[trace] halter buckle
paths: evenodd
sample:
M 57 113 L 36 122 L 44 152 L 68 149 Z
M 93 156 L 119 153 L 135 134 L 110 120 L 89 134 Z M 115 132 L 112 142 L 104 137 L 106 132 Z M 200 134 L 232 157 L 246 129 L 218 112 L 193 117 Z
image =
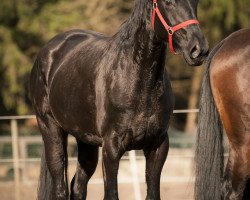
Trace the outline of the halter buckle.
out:
M 167 30 L 167 31 L 169 35 L 173 35 L 174 33 L 173 29 L 171 28 L 173 27 L 169 27 Z
M 153 2 L 153 7 L 155 10 L 158 6 L 157 2 Z

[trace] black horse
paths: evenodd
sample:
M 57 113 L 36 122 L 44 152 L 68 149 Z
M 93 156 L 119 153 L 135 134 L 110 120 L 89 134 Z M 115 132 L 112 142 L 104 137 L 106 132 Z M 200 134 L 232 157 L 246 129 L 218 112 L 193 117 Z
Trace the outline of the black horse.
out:
M 70 199 L 86 199 L 87 191 L 87 183 L 94 172 L 98 161 L 98 148 L 102 145 L 103 159 L 103 172 L 105 187 L 105 200 L 113 200 L 118 199 L 117 180 L 119 161 L 124 152 L 133 149 L 143 149 L 146 159 L 147 199 L 160 200 L 160 174 L 167 155 L 169 146 L 167 130 L 169 125 L 169 120 L 173 110 L 174 100 L 168 75 L 165 69 L 166 47 L 166 40 L 173 39 L 173 47 L 177 53 L 183 53 L 185 59 L 189 65 L 198 65 L 202 63 L 208 51 L 208 46 L 203 34 L 196 21 L 198 0 L 177 1 L 173 0 L 136 0 L 134 9 L 130 18 L 125 22 L 114 36 L 110 37 L 90 31 L 74 30 L 60 34 L 50 41 L 40 52 L 35 62 L 31 75 L 30 85 L 32 102 L 35 110 L 39 127 L 43 137 L 45 148 L 45 155 L 42 160 L 40 187 L 38 194 L 38 199 L 68 199 L 69 195 L 67 181 L 67 135 L 71 134 L 76 138 L 78 146 L 78 161 L 76 173 L 71 183 Z M 166 24 L 179 25 L 171 28 Z M 151 19 L 154 25 L 153 30 Z

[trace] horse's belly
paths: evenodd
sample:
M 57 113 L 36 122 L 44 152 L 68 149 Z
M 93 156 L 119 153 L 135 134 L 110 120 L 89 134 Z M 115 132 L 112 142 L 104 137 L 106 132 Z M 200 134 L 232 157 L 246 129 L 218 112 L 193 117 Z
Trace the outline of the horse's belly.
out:
M 50 97 L 51 110 L 55 119 L 67 133 L 73 135 L 76 139 L 80 140 L 85 143 L 93 145 L 102 146 L 102 137 L 98 133 L 96 128 L 95 109 L 92 105 L 88 104 L 88 101 L 80 100 L 78 95 L 76 98 L 71 97 L 67 97 L 67 95 L 62 95 L 62 94 L 54 96 L 56 94 L 55 92 L 51 99 Z
M 77 137 L 81 137 L 82 138 L 86 137 L 90 138 L 92 137 L 96 137 L 100 138 L 97 131 L 96 126 L 96 115 L 95 96 L 93 91 L 93 87 L 89 81 L 82 76 L 77 75 L 73 73 L 70 74 L 60 70 L 54 78 L 52 83 L 50 87 L 49 96 L 49 101 L 51 108 L 52 113 L 54 117 L 62 127 L 63 129 Z M 64 75 L 67 74 L 67 76 Z
M 70 132 L 85 132 L 94 133 L 96 132 L 95 123 L 95 117 L 92 109 L 85 103 L 86 104 L 81 104 L 74 98 L 68 98 L 62 95 L 61 94 L 61 99 L 59 95 L 57 99 L 56 97 L 50 99 L 51 110 L 53 115 L 59 124 L 66 130 Z

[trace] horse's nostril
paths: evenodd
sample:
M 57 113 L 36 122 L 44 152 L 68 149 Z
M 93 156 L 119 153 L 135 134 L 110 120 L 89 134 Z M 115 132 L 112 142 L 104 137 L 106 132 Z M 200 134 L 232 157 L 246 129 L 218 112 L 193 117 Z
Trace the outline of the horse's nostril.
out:
M 198 57 L 200 55 L 201 51 L 200 46 L 199 45 L 195 45 L 191 50 L 190 55 L 190 57 L 194 59 Z

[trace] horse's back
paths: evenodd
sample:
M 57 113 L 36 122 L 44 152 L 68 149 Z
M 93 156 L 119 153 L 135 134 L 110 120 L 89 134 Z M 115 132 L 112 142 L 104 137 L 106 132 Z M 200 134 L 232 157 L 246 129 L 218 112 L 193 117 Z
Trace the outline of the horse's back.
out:
M 222 45 L 211 60 L 210 75 L 212 90 L 216 105 L 219 111 L 225 128 L 229 137 L 235 142 L 244 145 L 245 142 L 248 142 L 245 139 L 245 134 L 250 132 L 250 29 L 243 29 L 232 34 L 224 40 Z M 240 138 L 238 134 L 244 134 Z
M 60 66 L 65 62 L 65 58 L 79 54 L 81 50 L 85 49 L 87 53 L 89 47 L 91 47 L 91 43 L 93 43 L 97 40 L 101 40 L 107 37 L 98 33 L 91 31 L 77 29 L 75 30 L 71 30 L 60 34 L 56 36 L 47 43 L 42 49 L 38 55 L 36 63 L 38 64 L 41 71 L 47 84 L 49 85 L 55 74 Z M 86 48 L 82 48 L 85 44 Z

